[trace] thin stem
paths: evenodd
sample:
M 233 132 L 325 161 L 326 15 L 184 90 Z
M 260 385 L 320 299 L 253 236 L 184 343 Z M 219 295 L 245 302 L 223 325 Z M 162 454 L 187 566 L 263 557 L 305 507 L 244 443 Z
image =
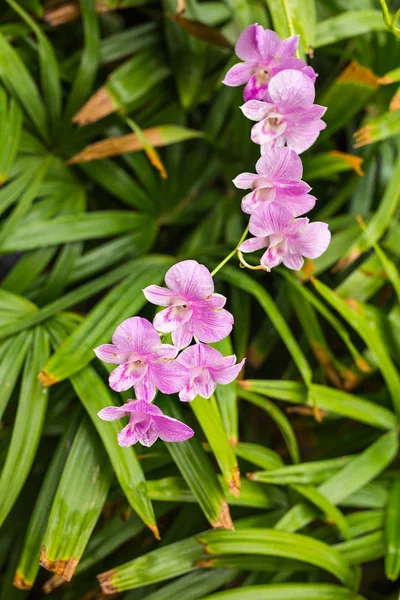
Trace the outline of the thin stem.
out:
M 237 251 L 237 255 L 241 266 L 247 268 L 251 270 L 262 270 L 267 272 L 271 272 L 269 268 L 260 264 L 261 265 L 256 266 L 250 265 L 243 257 L 243 256 L 242 252 L 238 249 Z
M 242 235 L 238 243 L 232 252 L 229 253 L 217 266 L 211 273 L 212 278 L 238 251 L 238 249 L 247 236 L 249 228 L 247 226 Z

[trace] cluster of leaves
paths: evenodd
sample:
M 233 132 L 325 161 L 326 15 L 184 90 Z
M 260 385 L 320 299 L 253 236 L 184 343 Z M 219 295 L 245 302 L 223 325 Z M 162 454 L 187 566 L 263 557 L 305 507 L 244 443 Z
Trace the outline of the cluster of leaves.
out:
M 124 591 L 123 600 L 260 600 L 269 599 L 397 600 L 400 568 L 400 483 L 398 465 L 400 310 L 399 248 L 400 152 L 395 136 L 400 132 L 399 53 L 394 17 L 375 0 L 188 0 L 161 0 L 84 0 L 44 5 L 38 0 L 5 0 L 0 19 L 0 251 L 3 272 L 0 287 L 0 600 L 48 596 L 55 599 L 98 598 L 100 582 L 104 595 Z M 236 321 L 232 337 L 218 344 L 219 351 L 248 357 L 244 380 L 220 388 L 210 401 L 199 398 L 183 408 L 175 397 L 157 399 L 164 412 L 191 424 L 198 434 L 183 444 L 155 445 L 151 450 L 117 447 L 118 423 L 104 423 L 95 416 L 99 409 L 126 400 L 108 389 L 106 366 L 94 361 L 93 347 L 108 341 L 117 323 L 132 315 L 154 316 L 141 291 L 147 285 L 161 283 L 165 272 L 175 261 L 192 257 L 212 268 L 235 247 L 244 228 L 238 193 L 230 182 L 238 173 L 252 169 L 259 150 L 249 140 L 249 123 L 239 111 L 241 90 L 223 88 L 220 82 L 233 60 L 232 47 L 241 29 L 256 21 L 286 37 L 290 28 L 301 34 L 302 51 L 314 55 L 318 103 L 328 106 L 326 129 L 304 159 L 304 177 L 320 200 L 312 216 L 329 222 L 334 237 L 328 252 L 296 274 L 280 268 L 269 275 L 242 271 L 233 260 L 216 274 L 216 288 L 227 296 Z

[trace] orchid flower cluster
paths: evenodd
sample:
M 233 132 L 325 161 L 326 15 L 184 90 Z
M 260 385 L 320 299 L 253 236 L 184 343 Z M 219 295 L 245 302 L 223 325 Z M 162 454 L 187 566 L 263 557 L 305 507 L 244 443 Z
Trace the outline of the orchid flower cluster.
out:
M 242 261 L 241 253 L 267 248 L 261 259 L 261 268 L 268 270 L 281 263 L 292 269 L 301 269 L 304 257 L 315 258 L 325 252 L 330 240 L 327 223 L 310 223 L 307 218 L 297 218 L 314 208 L 316 198 L 308 193 L 312 190 L 302 179 L 302 162 L 298 155 L 312 145 L 326 124 L 321 120 L 326 108 L 314 104 L 316 75 L 313 69 L 295 55 L 299 40 L 297 35 L 281 41 L 277 34 L 257 25 L 251 25 L 240 36 L 236 45 L 236 53 L 244 62 L 233 66 L 228 72 L 224 81 L 225 85 L 237 86 L 245 83 L 243 113 L 256 122 L 250 138 L 261 146 L 261 156 L 256 165 L 257 174 L 243 173 L 233 181 L 237 188 L 252 190 L 242 199 L 242 210 L 250 215 L 249 230 L 254 237 L 243 242 L 238 249 Z M 141 317 L 131 317 L 118 326 L 112 338 L 112 344 L 103 344 L 94 350 L 98 358 L 106 362 L 119 365 L 109 375 L 109 386 L 119 393 L 133 388 L 136 396 L 120 407 L 106 407 L 97 414 L 100 418 L 110 421 L 129 416 L 129 423 L 118 433 L 118 443 L 125 447 L 140 442 L 149 447 L 159 438 L 167 442 L 185 441 L 194 435 L 193 430 L 185 424 L 164 414 L 153 402 L 158 389 L 165 394 L 178 394 L 181 402 L 191 402 L 197 395 L 210 399 L 218 384 L 228 384 L 238 376 L 245 360 L 237 364 L 235 355 L 225 357 L 208 344 L 220 341 L 231 333 L 234 318 L 224 307 L 227 298 L 215 292 L 212 275 L 206 267 L 193 260 L 184 260 L 170 268 L 164 277 L 167 288 L 151 285 L 142 291 L 149 302 L 166 308 L 157 313 L 152 323 Z M 163 338 L 170 334 L 173 344 L 165 343 Z M 216 268 L 214 274 L 226 261 L 228 257 Z
M 250 215 L 249 230 L 253 237 L 243 242 L 238 248 L 239 254 L 267 248 L 261 259 L 261 268 L 268 270 L 282 263 L 290 269 L 299 270 L 303 265 L 304 257 L 312 259 L 320 256 L 330 244 L 330 234 L 327 224 L 322 222 L 310 223 L 307 217 L 297 218 L 314 208 L 316 198 L 309 194 L 311 187 L 301 180 L 303 172 L 302 163 L 299 155 L 313 144 L 326 125 L 321 119 L 326 111 L 325 107 L 314 104 L 316 72 L 296 55 L 300 36 L 292 36 L 282 41 L 276 33 L 256 24 L 245 29 L 239 37 L 235 48 L 237 56 L 243 61 L 233 66 L 227 73 L 223 83 L 229 86 L 245 85 L 244 92 L 245 104 L 240 108 L 245 116 L 256 122 L 251 131 L 251 140 L 261 146 L 261 156 L 256 165 L 256 173 L 241 173 L 233 182 L 237 188 L 252 190 L 242 198 L 242 211 Z
M 224 307 L 227 298 L 214 292 L 214 281 L 208 269 L 194 260 L 186 260 L 176 264 L 167 271 L 165 278 L 167 288 L 151 285 L 142 291 L 149 302 L 166 308 L 156 314 L 153 324 L 141 317 L 132 317 L 122 322 L 116 329 L 112 337 L 112 344 L 103 344 L 94 350 L 98 358 L 105 362 L 119 365 L 109 376 L 109 386 L 119 393 L 133 388 L 137 399 L 130 399 L 121 407 L 106 407 L 97 414 L 101 419 L 110 421 L 130 416 L 129 424 L 118 433 L 118 443 L 125 448 L 138 442 L 149 447 L 159 438 L 167 442 L 178 442 L 187 440 L 194 435 L 193 430 L 185 424 L 163 414 L 160 408 L 152 404 L 158 390 L 165 394 L 179 393 L 179 399 L 183 402 L 190 402 L 198 395 L 209 399 L 214 392 L 217 384 L 228 384 L 236 378 L 243 366 L 244 360 L 237 364 L 235 355 L 225 357 L 218 351 L 206 344 L 220 341 L 231 333 L 234 318 Z M 164 336 L 171 334 L 173 344 L 163 343 L 160 333 Z M 194 337 L 195 345 L 190 345 Z

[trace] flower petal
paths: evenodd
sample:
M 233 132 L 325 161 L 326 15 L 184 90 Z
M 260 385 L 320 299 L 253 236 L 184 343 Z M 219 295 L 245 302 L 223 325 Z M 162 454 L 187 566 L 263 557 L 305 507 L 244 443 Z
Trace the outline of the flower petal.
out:
M 221 364 L 215 367 L 210 367 L 210 372 L 212 377 L 217 383 L 224 384 L 228 384 L 232 382 L 239 374 L 245 362 L 244 358 L 240 363 L 236 364 L 232 364 L 232 358 L 234 363 L 236 361 L 236 357 L 234 356 L 232 357 L 225 357 Z
M 269 243 L 269 237 L 266 236 L 262 237 L 256 237 L 250 238 L 242 243 L 239 249 L 243 252 L 247 253 L 254 252 L 260 249 L 267 247 Z
M 314 208 L 316 202 L 316 198 L 314 196 L 307 194 L 296 196 L 289 196 L 283 199 L 280 199 L 279 202 L 287 208 L 291 213 L 295 217 L 305 214 Z
M 215 391 L 216 387 L 216 383 L 213 379 L 209 370 L 209 369 L 205 368 L 200 375 L 196 377 L 194 382 L 197 395 L 201 396 L 202 398 L 209 399 Z
M 214 282 L 208 269 L 203 265 L 194 260 L 185 260 L 176 264 L 167 271 L 165 278 L 165 282 L 170 289 L 177 293 L 185 299 L 190 300 L 200 300 L 214 292 Z
M 255 180 L 259 177 L 255 174 L 249 173 L 246 172 L 239 175 L 233 180 L 233 184 L 239 189 L 251 189 Z
M 201 305 L 203 305 L 203 302 L 207 302 L 208 305 L 214 309 L 220 309 L 224 307 L 226 303 L 226 297 L 221 294 L 217 293 L 213 293 L 211 296 L 202 301 Z
M 147 364 L 142 364 L 138 365 L 130 363 L 126 363 L 119 366 L 113 370 L 109 377 L 109 386 L 115 391 L 119 392 L 126 391 L 132 387 L 146 375 L 148 367 Z
M 185 305 L 183 306 L 175 306 L 175 305 L 157 313 L 153 322 L 156 329 L 164 333 L 168 333 L 174 331 L 189 321 L 192 315 L 192 309 Z
M 186 367 L 177 361 L 161 361 L 154 363 L 151 367 L 151 372 L 154 383 L 161 392 L 165 394 L 173 394 L 181 391 L 190 379 L 190 373 Z
M 146 319 L 139 317 L 132 317 L 122 322 L 116 329 L 112 338 L 113 343 L 121 350 L 134 352 L 140 356 L 144 356 L 150 352 L 156 346 L 161 344 L 160 337 L 152 324 Z
M 251 76 L 244 89 L 243 97 L 246 102 L 253 100 L 263 100 L 268 89 L 268 85 L 270 78 L 269 74 L 261 69 L 256 73 Z
M 284 254 L 284 250 L 280 249 L 278 245 L 271 245 L 261 258 L 261 264 L 268 268 L 272 268 L 281 264 Z
M 262 121 L 269 112 L 274 109 L 273 105 L 266 102 L 261 101 L 257 100 L 250 100 L 240 107 L 240 108 L 245 116 L 250 119 L 254 121 Z
M 293 217 L 289 210 L 280 203 L 278 202 L 274 202 L 261 205 L 259 209 L 255 213 L 250 216 L 249 229 L 252 234 L 258 237 L 263 237 L 281 233 L 285 231 Z
M 108 421 L 112 421 L 117 420 L 129 414 L 129 411 L 128 411 L 122 407 L 111 406 L 102 409 L 96 414 L 103 420 Z
M 253 63 L 238 63 L 228 70 L 225 77 L 222 82 L 224 85 L 235 87 L 247 83 L 251 77 L 253 73 Z
M 177 354 L 178 354 L 178 350 L 174 345 L 168 344 L 163 344 L 161 345 L 155 349 L 151 357 L 152 361 L 160 359 L 171 359 L 176 358 Z
M 288 69 L 280 72 L 271 79 L 269 84 L 268 93 L 272 101 L 277 107 L 284 106 L 285 110 L 285 114 L 300 108 L 310 107 L 313 103 L 315 98 L 315 88 L 313 82 L 305 75 L 299 71 L 292 69 Z
M 232 329 L 234 318 L 227 310 L 223 309 L 216 310 L 212 309 L 208 303 L 205 302 L 201 305 L 197 305 L 193 316 L 191 320 L 191 329 L 199 341 L 207 343 L 220 341 L 229 335 Z
M 153 445 L 156 441 L 158 437 L 158 435 L 154 428 L 154 422 L 152 422 L 147 430 L 141 433 L 140 432 L 139 441 L 143 446 L 149 447 Z
M 262 29 L 264 28 L 256 24 L 252 24 L 245 29 L 240 35 L 236 43 L 235 48 L 235 53 L 241 60 L 251 62 L 260 62 L 261 57 L 258 45 L 258 29 L 264 30 Z
M 286 131 L 287 125 L 285 121 L 278 123 L 272 123 L 270 119 L 275 119 L 274 114 L 276 113 L 268 113 L 271 115 L 267 118 L 266 118 L 253 126 L 251 132 L 251 140 L 255 143 L 266 146 L 269 146 L 268 151 L 270 151 L 271 144 L 276 142 Z
M 287 58 L 295 56 L 297 50 L 299 45 L 300 35 L 295 35 L 287 38 L 281 41 L 280 46 L 276 54 L 280 59 Z
M 302 178 L 303 170 L 302 161 L 296 152 L 286 147 L 271 148 L 269 153 L 262 156 L 257 162 L 256 167 L 257 173 L 265 176 L 275 182 L 298 181 Z
M 177 361 L 188 368 L 193 367 L 207 367 L 210 365 L 219 363 L 224 357 L 218 350 L 202 343 L 198 343 L 182 351 L 179 355 Z
M 166 288 L 156 285 L 150 285 L 142 290 L 143 293 L 148 301 L 156 305 L 161 306 L 170 306 L 177 294 Z
M 191 343 L 193 335 L 191 328 L 191 321 L 184 324 L 177 329 L 172 332 L 172 340 L 176 348 L 179 350 L 183 349 Z
M 153 422 L 152 427 L 157 434 L 159 438 L 166 442 L 182 442 L 194 436 L 194 432 L 190 427 L 176 419 L 164 415 L 162 416 L 157 416 L 153 417 Z
M 273 57 L 279 50 L 281 43 L 280 37 L 273 31 L 268 29 L 264 29 L 262 26 L 258 26 L 256 33 L 256 43 L 261 57 L 263 62 L 267 65 L 269 64 Z
M 140 380 L 135 382 L 134 385 L 135 394 L 138 400 L 143 401 L 147 403 L 151 403 L 155 396 L 157 391 L 154 381 L 149 372 Z
M 313 259 L 317 258 L 323 254 L 329 245 L 331 236 L 327 223 L 319 222 L 315 222 L 307 225 L 307 226 L 299 236 L 295 247 L 301 254 L 307 258 Z
M 302 255 L 299 253 L 287 253 L 282 259 L 283 264 L 288 268 L 294 270 L 299 270 L 303 267 L 304 261 Z
M 185 402 L 190 402 L 195 398 L 197 394 L 194 380 L 190 380 L 190 381 L 179 393 L 179 397 L 180 401 Z
M 107 363 L 118 364 L 124 363 L 128 361 L 131 355 L 131 352 L 119 352 L 119 348 L 113 344 L 104 344 L 94 349 L 96 356 L 101 360 Z

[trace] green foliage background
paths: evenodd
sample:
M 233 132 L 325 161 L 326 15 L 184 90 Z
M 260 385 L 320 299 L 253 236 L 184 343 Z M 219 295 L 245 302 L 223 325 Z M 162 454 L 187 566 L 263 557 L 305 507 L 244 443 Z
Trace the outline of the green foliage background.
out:
M 105 0 L 44 6 L 39 0 L 5 0 L 0 12 L 0 247 L 2 271 L 0 301 L 0 600 L 49 597 L 69 600 L 99 598 L 117 591 L 124 600 L 303 600 L 396 600 L 399 594 L 400 552 L 400 482 L 398 464 L 398 427 L 400 412 L 400 353 L 399 204 L 400 196 L 399 109 L 400 49 L 394 6 L 371 0 L 191 0 L 180 17 L 173 0 Z M 147 305 L 140 290 L 151 283 L 160 284 L 167 269 L 179 259 L 194 258 L 212 268 L 236 246 L 245 226 L 239 194 L 230 181 L 240 172 L 252 170 L 260 150 L 249 139 L 250 124 L 240 112 L 241 90 L 221 86 L 222 76 L 234 61 L 232 47 L 242 29 L 255 21 L 285 36 L 293 29 L 301 35 L 302 52 L 315 53 L 311 63 L 318 72 L 317 103 L 328 105 L 326 129 L 312 149 L 303 155 L 305 176 L 319 199 L 313 217 L 328 221 L 334 236 L 328 252 L 298 273 L 279 268 L 268 274 L 240 270 L 235 257 L 216 276 L 216 288 L 227 296 L 236 322 L 231 338 L 219 343 L 220 351 L 248 357 L 243 381 L 217 389 L 216 397 L 182 406 L 174 397 L 156 399 L 165 412 L 192 424 L 197 436 L 186 443 L 122 449 L 116 445 L 117 423 L 104 423 L 95 416 L 98 409 L 124 400 L 108 388 L 106 366 L 94 360 L 93 347 L 108 341 L 117 323 L 137 313 L 152 319 L 154 307 Z M 97 161 L 84 159 L 111 148 L 114 154 Z

